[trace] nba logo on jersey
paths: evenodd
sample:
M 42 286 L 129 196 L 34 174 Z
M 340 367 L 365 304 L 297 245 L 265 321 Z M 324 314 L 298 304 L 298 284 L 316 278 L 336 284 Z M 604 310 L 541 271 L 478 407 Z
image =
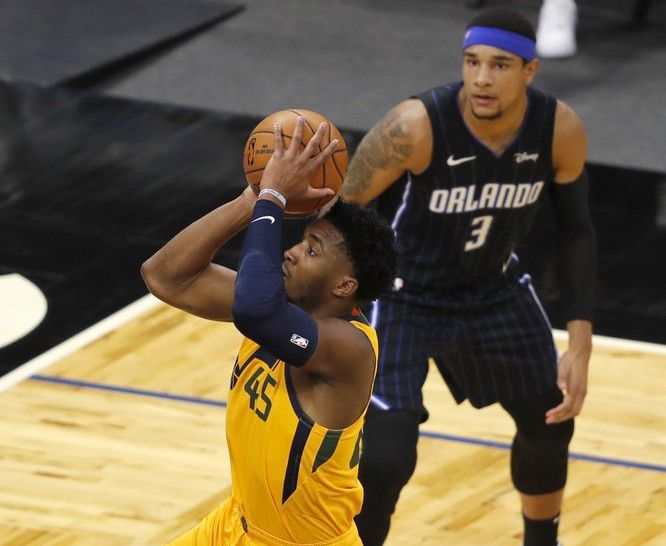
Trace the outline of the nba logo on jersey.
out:
M 290 340 L 292 344 L 293 343 L 301 348 L 305 348 L 309 345 L 309 340 L 302 337 L 297 334 L 293 334 Z

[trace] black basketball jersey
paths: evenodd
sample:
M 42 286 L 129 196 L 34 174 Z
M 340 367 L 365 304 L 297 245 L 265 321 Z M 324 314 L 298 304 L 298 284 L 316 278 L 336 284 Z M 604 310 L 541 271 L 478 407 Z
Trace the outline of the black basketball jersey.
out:
M 501 273 L 510 259 L 515 245 L 528 228 L 536 212 L 540 199 L 553 179 L 552 144 L 556 100 L 538 89 L 528 88 L 528 105 L 522 126 L 514 142 L 499 157 L 475 138 L 464 122 L 457 98 L 463 82 L 430 89 L 417 97 L 425 104 L 433 128 L 433 150 L 431 164 L 422 175 L 407 174 L 407 184 L 392 223 L 400 256 L 396 288 L 412 293 L 416 292 L 433 294 L 456 286 L 473 284 L 475 280 Z

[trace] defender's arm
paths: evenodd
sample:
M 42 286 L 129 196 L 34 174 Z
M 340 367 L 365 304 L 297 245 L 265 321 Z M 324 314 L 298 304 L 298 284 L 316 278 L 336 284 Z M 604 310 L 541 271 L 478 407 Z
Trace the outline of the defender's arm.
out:
M 431 124 L 424 104 L 419 99 L 409 99 L 397 105 L 364 136 L 351 162 L 348 174 L 342 189 L 342 199 L 364 205 L 379 195 L 408 171 L 420 174 L 427 168 L 431 160 L 433 141 Z
M 583 124 L 573 110 L 563 103 L 558 102 L 556 113 L 553 146 L 553 164 L 555 171 L 555 183 L 552 190 L 553 207 L 557 222 L 558 244 L 558 271 L 569 336 L 568 350 L 562 355 L 558 364 L 558 385 L 564 394 L 564 401 L 558 406 L 548 411 L 546 415 L 546 423 L 561 422 L 572 418 L 580 413 L 587 391 L 588 366 L 592 348 L 592 325 L 596 270 L 596 238 L 589 211 L 588 197 L 589 185 L 584 166 L 587 147 L 587 138 Z
M 587 138 L 583 124 L 571 108 L 560 102 L 556 110 L 555 131 L 553 145 L 553 164 L 555 171 L 555 183 L 552 189 L 552 199 L 557 222 L 559 250 L 558 266 L 567 321 L 580 320 L 591 322 L 592 318 L 596 265 L 596 247 L 594 230 L 590 214 L 588 201 L 589 183 L 585 169 L 585 160 L 587 145 Z

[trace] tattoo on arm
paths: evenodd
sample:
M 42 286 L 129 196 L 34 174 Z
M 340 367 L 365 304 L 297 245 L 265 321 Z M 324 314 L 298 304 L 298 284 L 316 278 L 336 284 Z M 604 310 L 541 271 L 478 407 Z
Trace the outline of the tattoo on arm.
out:
M 349 195 L 362 193 L 370 187 L 375 170 L 399 165 L 412 155 L 413 149 L 404 121 L 401 121 L 397 112 L 392 111 L 365 135 L 350 164 L 348 176 L 343 187 L 343 193 Z

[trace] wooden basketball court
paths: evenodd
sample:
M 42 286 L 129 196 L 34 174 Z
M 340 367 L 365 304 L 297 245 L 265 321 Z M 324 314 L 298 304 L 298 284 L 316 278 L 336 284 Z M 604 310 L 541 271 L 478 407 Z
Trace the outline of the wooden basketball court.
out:
M 5 382 L 0 398 L 0 546 L 96 546 L 160 544 L 190 527 L 228 495 L 231 485 L 224 427 L 226 398 L 230 373 L 240 336 L 231 325 L 203 321 L 167 307 L 150 304 L 148 310 L 15 385 Z M 572 445 L 573 454 L 560 535 L 566 546 L 666 546 L 666 347 L 599 339 L 592 357 L 589 396 Z M 509 481 L 508 460 L 513 423 L 496 406 L 479 412 L 466 405 L 457 408 L 435 370 L 426 382 L 426 402 L 432 417 L 422 428 L 416 474 L 403 492 L 388 543 L 394 545 L 518 546 L 521 529 L 518 500 Z

